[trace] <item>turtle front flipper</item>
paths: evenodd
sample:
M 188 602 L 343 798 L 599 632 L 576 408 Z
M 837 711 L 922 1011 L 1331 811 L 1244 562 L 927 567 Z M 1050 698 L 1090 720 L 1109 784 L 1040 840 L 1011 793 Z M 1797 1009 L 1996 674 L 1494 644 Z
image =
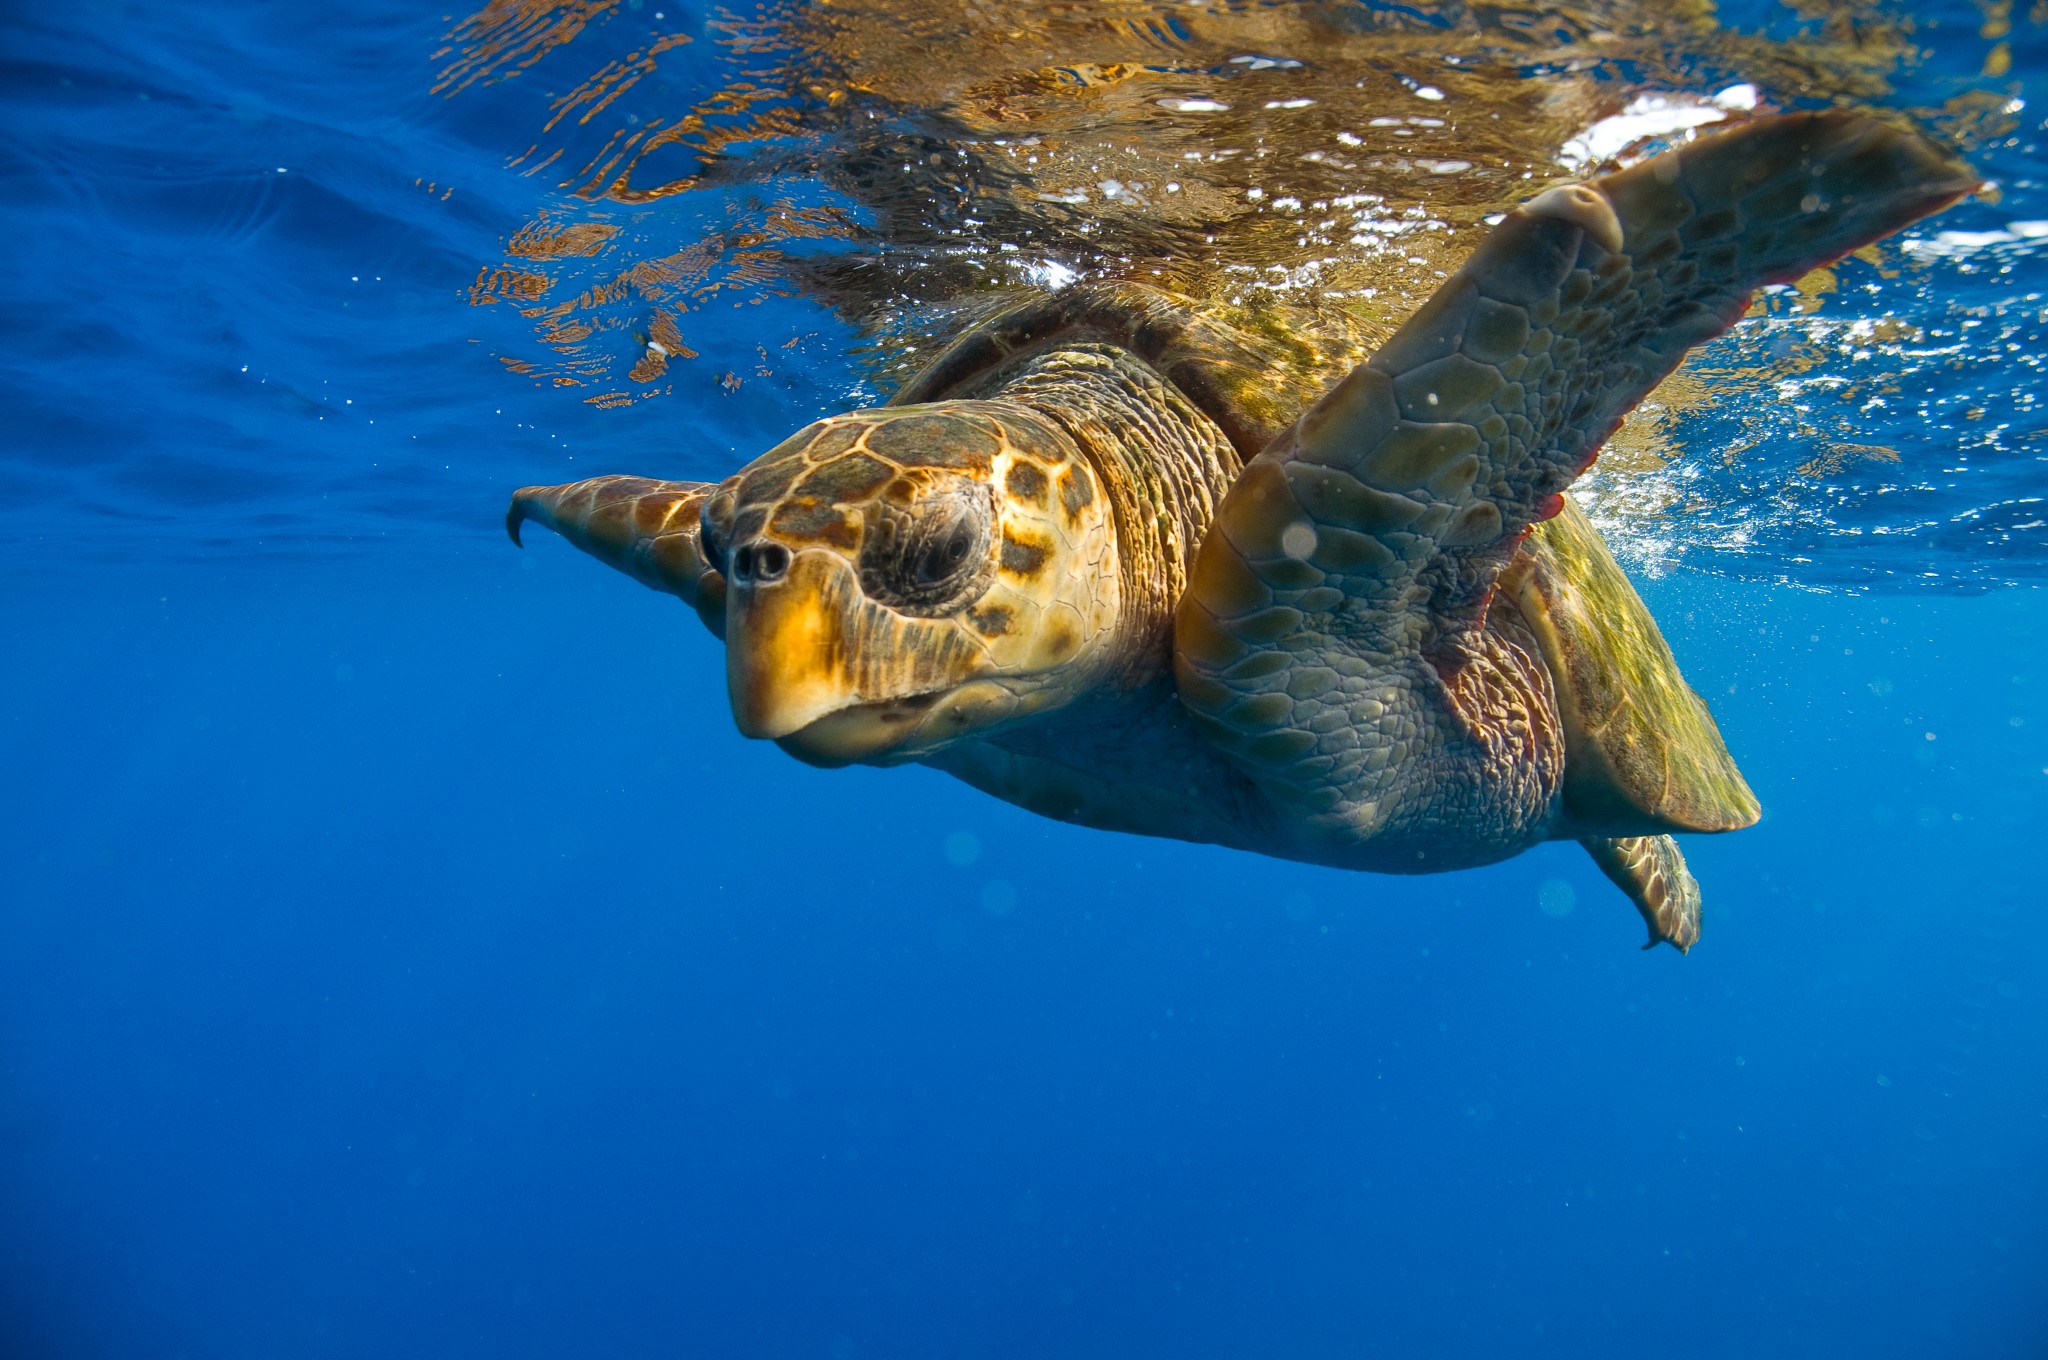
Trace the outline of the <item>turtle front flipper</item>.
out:
M 1667 942 L 1685 954 L 1700 936 L 1701 894 L 1674 839 L 1667 835 L 1622 838 L 1585 838 L 1581 842 L 1605 875 L 1628 896 L 1646 922 L 1650 935 L 1645 950 Z
M 1556 831 L 1564 746 L 1553 678 L 1526 630 L 1488 612 L 1501 575 L 1531 527 L 1560 513 L 1565 492 L 1627 412 L 1695 346 L 1730 327 L 1758 286 L 1792 279 L 1969 193 L 1977 177 L 1918 136 L 1851 113 L 1826 112 L 1759 120 L 1597 181 L 1548 191 L 1512 213 L 1376 356 L 1337 385 L 1250 464 L 1221 504 L 1176 615 L 1176 675 L 1183 701 L 1209 736 L 1303 829 L 1307 854 L 1371 869 L 1444 869 L 1503 858 Z
M 713 634 L 724 638 L 726 582 L 701 543 L 701 513 L 704 503 L 718 488 L 712 483 L 672 482 L 612 474 L 561 486 L 529 486 L 514 493 L 505 524 L 514 544 L 520 544 L 520 528 L 524 521 L 541 522 L 584 551 L 658 591 L 676 595 L 692 606 Z
M 1592 182 L 1552 189 L 1514 211 L 1378 353 L 1312 408 L 1258 460 L 1276 465 L 1309 522 L 1340 527 L 1387 537 L 1380 527 L 1466 557 L 1520 537 L 1526 527 L 1558 513 L 1558 494 L 1584 471 L 1620 420 L 1694 348 L 1739 320 L 1757 287 L 1792 280 L 1956 200 L 1979 184 L 1974 174 L 1924 139 L 1865 117 L 1831 111 L 1760 120 Z M 1416 503 L 1414 515 L 1389 503 L 1388 495 Z M 1413 574 L 1392 563 L 1381 577 Z

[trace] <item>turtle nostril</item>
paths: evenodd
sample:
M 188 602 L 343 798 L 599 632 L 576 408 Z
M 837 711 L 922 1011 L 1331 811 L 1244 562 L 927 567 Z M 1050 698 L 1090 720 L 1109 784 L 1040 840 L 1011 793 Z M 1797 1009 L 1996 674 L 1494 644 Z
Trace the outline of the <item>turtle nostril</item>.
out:
M 787 573 L 791 564 L 791 553 L 782 545 L 767 541 L 754 541 L 734 549 L 731 555 L 731 580 L 736 584 L 772 584 L 782 579 Z

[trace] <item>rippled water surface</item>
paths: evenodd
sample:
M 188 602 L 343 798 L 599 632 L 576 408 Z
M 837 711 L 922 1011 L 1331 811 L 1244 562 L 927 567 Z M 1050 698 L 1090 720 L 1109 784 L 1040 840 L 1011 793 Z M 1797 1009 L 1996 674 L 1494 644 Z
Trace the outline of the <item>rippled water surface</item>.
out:
M 2048 1355 L 2048 991 L 2032 851 L 2048 813 L 2048 425 L 2040 367 L 2048 342 L 2048 11 L 2037 5 L 1451 5 L 847 0 L 729 11 L 657 0 L 521 0 L 467 15 L 405 6 L 134 5 L 115 0 L 0 16 L 0 217 L 10 258 L 0 345 L 0 571 L 6 575 L 0 922 L 0 1354 L 30 1356 Z M 1161 284 L 1294 345 L 1307 391 L 1371 350 L 1506 209 L 1540 188 L 1764 111 L 1841 103 L 1881 110 L 1956 147 L 1993 185 L 1972 201 L 1770 295 L 1651 396 L 1581 486 L 1766 804 L 1762 826 L 1688 846 L 1707 893 L 1706 940 L 1688 957 L 1636 954 L 1634 918 L 1573 846 L 1437 879 L 1376 879 L 1039 822 L 924 770 L 815 772 L 731 732 L 718 651 L 683 612 L 544 541 L 517 555 L 500 528 L 509 488 L 606 472 L 716 479 L 818 415 L 883 400 L 944 340 L 1017 297 L 1122 277 Z
M 2048 547 L 2036 505 L 2045 426 L 2036 395 L 2048 213 L 2026 83 L 2036 25 L 1967 12 L 1906 25 L 1885 11 L 1563 11 L 1321 5 L 937 7 L 907 17 L 871 1 L 740 14 L 585 3 L 498 5 L 460 22 L 390 13 L 330 33 L 221 10 L 110 9 L 73 24 L 17 20 L 10 48 L 9 212 L 19 246 L 8 398 L 28 413 L 8 453 L 22 492 L 3 532 L 27 561 L 48 535 L 115 556 L 139 533 L 168 555 L 333 550 L 352 540 L 480 535 L 507 480 L 574 472 L 621 445 L 657 449 L 661 472 L 717 473 L 818 412 L 885 395 L 931 341 L 1004 298 L 1078 278 L 1142 277 L 1209 299 L 1271 310 L 1337 358 L 1396 324 L 1497 213 L 1539 185 L 1748 110 L 1848 99 L 1889 107 L 1959 145 L 2001 188 L 1774 299 L 1665 388 L 1622 437 L 1589 491 L 1640 563 L 1823 584 L 1974 585 L 2034 577 Z

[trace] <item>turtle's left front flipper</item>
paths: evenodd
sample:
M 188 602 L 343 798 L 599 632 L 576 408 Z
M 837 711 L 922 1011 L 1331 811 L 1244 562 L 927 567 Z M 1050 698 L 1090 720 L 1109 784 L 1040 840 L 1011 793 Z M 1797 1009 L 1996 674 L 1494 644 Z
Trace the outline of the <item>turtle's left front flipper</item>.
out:
M 1559 513 L 1562 491 L 1582 473 L 1623 417 L 1696 346 L 1733 325 L 1758 286 L 1791 280 L 1951 203 L 1979 185 L 1976 175 L 1923 138 L 1860 115 L 1833 111 L 1764 118 L 1595 181 L 1553 189 L 1513 211 L 1375 356 L 1340 382 L 1244 469 L 1205 540 L 1179 618 L 1184 676 L 1218 678 L 1241 658 L 1241 648 L 1286 650 L 1290 639 L 1346 617 L 1381 617 L 1361 602 L 1417 613 L 1442 606 L 1445 588 L 1481 600 L 1529 527 Z M 1296 627 L 1272 610 L 1276 598 L 1307 595 Z M 1228 708 L 1236 695 L 1212 705 L 1195 696 L 1196 711 Z
M 714 484 L 668 481 L 611 474 L 560 486 L 526 486 L 515 493 L 506 517 L 507 532 L 518 545 L 523 521 L 545 524 L 580 549 L 658 591 L 676 595 L 692 606 L 712 633 L 724 638 L 725 581 L 701 544 L 701 512 L 704 503 L 717 488 Z
M 1758 287 L 1792 280 L 1949 204 L 1978 185 L 1976 175 L 1923 138 L 1862 116 L 1832 110 L 1759 120 L 1595 181 L 1552 189 L 1512 212 L 1382 349 L 1327 395 L 1256 461 L 1285 471 L 1286 491 L 1311 522 L 1375 534 L 1402 512 L 1388 497 L 1416 502 L 1416 516 L 1397 526 L 1439 552 L 1466 554 L 1518 538 L 1529 525 L 1557 514 L 1559 494 L 1587 467 L 1622 418 L 1696 346 L 1732 326 Z M 1404 549 L 1399 562 L 1420 567 L 1431 554 Z M 1271 473 L 1253 478 L 1244 487 L 1279 489 Z M 1250 530 L 1256 517 L 1227 517 L 1232 529 Z M 1381 575 L 1409 574 L 1391 563 Z
M 1758 286 L 1792 279 L 1948 204 L 1978 185 L 1974 174 L 1923 138 L 1860 115 L 1832 111 L 1761 119 L 1593 182 L 1551 190 L 1513 212 L 1380 352 L 1337 385 L 1245 468 L 1206 534 L 1176 616 L 1176 682 L 1199 728 L 1309 834 L 1308 853 L 1335 862 L 1412 871 L 1489 862 L 1559 830 L 1633 836 L 1697 825 L 1683 817 L 1579 821 L 1560 828 L 1554 805 L 1569 737 L 1542 649 L 1495 604 L 1496 587 L 1532 529 L 1561 514 L 1566 489 L 1629 410 L 1695 346 L 1733 325 Z M 1729 827 L 1754 817 L 1744 789 L 1733 792 L 1742 814 L 1719 819 Z M 1555 678 L 1582 687 L 1593 667 Z M 1658 762 L 1622 760 L 1617 768 L 1651 770 Z
M 1581 841 L 1603 873 L 1627 895 L 1643 917 L 1650 931 L 1646 949 L 1668 942 L 1684 954 L 1700 938 L 1701 894 L 1674 839 L 1667 835 L 1622 838 L 1586 838 Z

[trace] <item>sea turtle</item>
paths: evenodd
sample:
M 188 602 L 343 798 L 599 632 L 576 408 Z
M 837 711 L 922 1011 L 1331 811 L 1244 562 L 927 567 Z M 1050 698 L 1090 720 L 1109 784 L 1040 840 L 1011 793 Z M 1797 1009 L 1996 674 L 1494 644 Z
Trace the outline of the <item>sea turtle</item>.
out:
M 717 485 L 615 476 L 517 491 L 506 522 L 539 521 L 640 582 L 683 598 L 726 644 L 730 703 L 739 728 L 815 764 L 922 762 L 1035 812 L 1089 826 L 1206 842 L 1330 866 L 1403 873 L 1487 865 L 1551 839 L 1578 839 L 1642 912 L 1651 938 L 1687 950 L 1699 936 L 1699 891 L 1671 834 L 1748 827 L 1760 808 L 1652 619 L 1593 525 L 1565 493 L 1628 411 L 1696 345 L 1731 326 L 1759 285 L 1790 280 L 1950 203 L 1977 185 L 1971 172 L 1917 135 L 1851 112 L 1764 116 L 1599 179 L 1548 190 L 1513 210 L 1392 339 L 1304 410 L 1283 409 L 1280 352 L 1300 339 L 1236 328 L 1193 300 L 1135 282 L 1072 286 L 1016 305 L 959 338 L 887 405 L 818 420 Z

